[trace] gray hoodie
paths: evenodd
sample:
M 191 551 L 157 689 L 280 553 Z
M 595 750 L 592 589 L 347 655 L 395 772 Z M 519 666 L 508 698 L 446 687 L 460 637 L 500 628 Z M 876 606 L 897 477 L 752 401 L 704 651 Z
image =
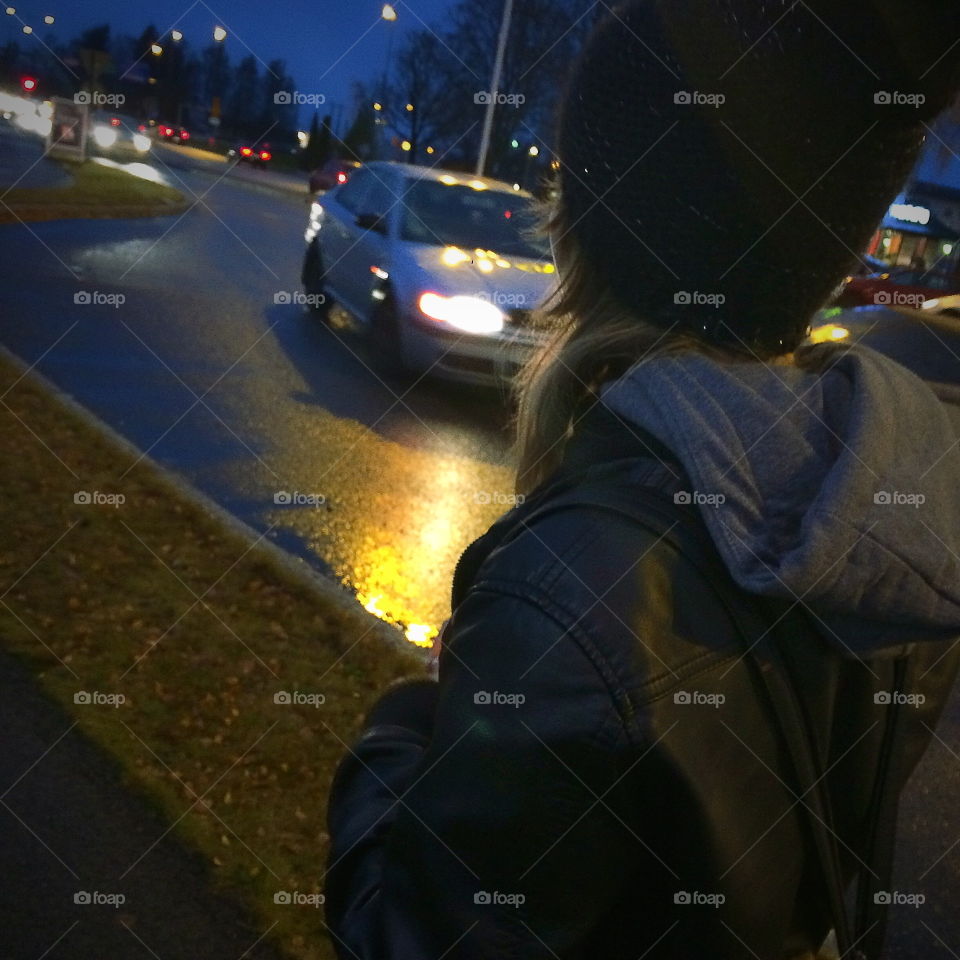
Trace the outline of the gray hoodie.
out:
M 638 364 L 602 392 L 603 402 L 623 417 L 647 429 L 672 450 L 686 470 L 706 525 L 733 579 L 748 592 L 804 601 L 822 632 L 851 656 L 890 655 L 909 642 L 960 637 L 960 442 L 952 413 L 929 385 L 892 360 L 860 344 L 842 349 L 828 343 L 814 349 L 837 353 L 821 373 L 748 361 L 723 363 L 693 352 L 655 357 Z

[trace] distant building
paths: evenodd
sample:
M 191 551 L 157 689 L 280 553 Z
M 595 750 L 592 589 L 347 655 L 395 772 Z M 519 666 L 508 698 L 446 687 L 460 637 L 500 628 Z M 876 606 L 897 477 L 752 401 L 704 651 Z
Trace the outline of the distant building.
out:
M 960 274 L 960 98 L 953 109 L 944 113 L 932 124 L 920 156 L 902 194 L 895 200 L 867 248 L 867 255 L 887 266 L 913 265 L 955 275 Z

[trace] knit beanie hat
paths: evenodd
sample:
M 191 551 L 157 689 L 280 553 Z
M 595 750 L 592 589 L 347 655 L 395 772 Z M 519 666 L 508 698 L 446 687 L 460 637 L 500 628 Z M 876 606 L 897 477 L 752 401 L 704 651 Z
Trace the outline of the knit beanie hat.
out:
M 909 173 L 932 119 L 952 101 L 960 84 L 960 1 L 940 0 L 632 0 L 613 10 L 594 30 L 572 75 L 561 113 L 559 144 L 561 210 L 584 261 L 617 303 L 658 328 L 689 331 L 709 341 L 735 345 L 765 357 L 790 352 L 803 340 L 812 316 L 855 263 Z

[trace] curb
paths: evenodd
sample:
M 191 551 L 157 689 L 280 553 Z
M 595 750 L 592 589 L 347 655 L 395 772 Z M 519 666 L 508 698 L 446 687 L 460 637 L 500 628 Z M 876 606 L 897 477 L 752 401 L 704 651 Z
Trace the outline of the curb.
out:
M 362 607 L 348 590 L 314 570 L 303 560 L 289 553 L 268 539 L 260 532 L 235 516 L 179 475 L 160 464 L 33 367 L 29 365 L 5 345 L 0 343 L 0 356 L 7 360 L 25 376 L 32 379 L 87 425 L 97 430 L 122 451 L 144 462 L 175 490 L 213 519 L 244 540 L 257 543 L 256 549 L 262 550 L 300 585 L 340 611 L 369 621 L 368 632 L 381 641 L 408 653 L 420 650 L 405 640 L 400 630 L 377 618 Z

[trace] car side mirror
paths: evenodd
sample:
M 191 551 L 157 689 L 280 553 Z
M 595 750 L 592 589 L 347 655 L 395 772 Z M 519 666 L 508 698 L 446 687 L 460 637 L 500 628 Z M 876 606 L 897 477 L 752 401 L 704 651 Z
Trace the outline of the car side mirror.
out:
M 371 213 L 364 213 L 357 216 L 356 221 L 356 225 L 362 229 L 369 230 L 373 230 L 382 233 L 386 233 L 386 221 L 384 216 Z

